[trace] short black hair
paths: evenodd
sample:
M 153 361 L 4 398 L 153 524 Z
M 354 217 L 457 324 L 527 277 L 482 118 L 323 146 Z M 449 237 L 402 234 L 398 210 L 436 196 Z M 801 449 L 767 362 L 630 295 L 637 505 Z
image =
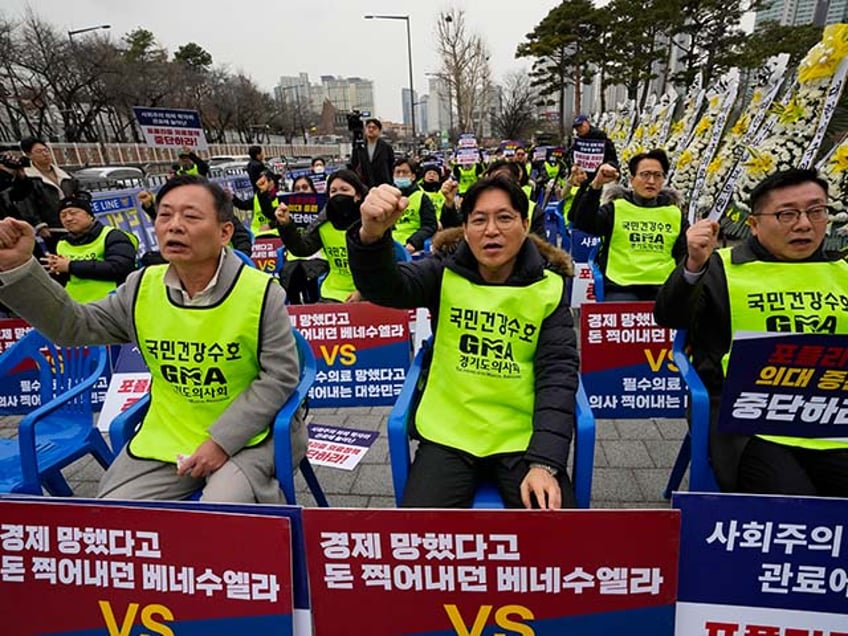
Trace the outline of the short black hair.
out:
M 258 145 L 251 145 L 248 149 L 248 154 L 251 159 L 257 159 L 262 152 L 262 147 Z
M 483 177 L 471 186 L 462 200 L 460 212 L 464 224 L 466 223 L 469 215 L 473 210 L 480 195 L 484 192 L 494 189 L 503 191 L 509 196 L 511 206 L 520 213 L 521 219 L 528 219 L 529 201 L 521 187 L 514 181 L 501 174 Z
M 368 193 L 368 188 L 360 179 L 356 172 L 348 169 L 341 169 L 332 173 L 327 180 L 326 189 L 328 196 L 332 184 L 335 180 L 339 179 L 351 185 L 363 200 Z
M 379 119 L 373 118 L 369 118 L 365 120 L 365 125 L 372 124 L 376 125 L 379 130 L 382 130 L 382 124 Z
M 521 172 L 522 168 L 516 163 L 505 159 L 498 159 L 488 166 L 485 172 L 485 176 L 491 176 L 495 173 L 505 169 L 509 171 L 516 183 L 520 183 L 521 179 Z
M 218 222 L 222 223 L 227 222 L 234 222 L 234 218 L 231 201 L 226 195 L 223 189 L 217 184 L 199 175 L 179 175 L 167 181 L 157 193 L 156 198 L 159 206 L 163 201 L 165 196 L 171 191 L 179 187 L 192 185 L 196 185 L 200 186 L 210 193 L 213 199 Z
M 650 151 L 639 153 L 630 158 L 628 162 L 628 168 L 631 176 L 635 176 L 638 170 L 638 166 L 641 161 L 648 159 L 655 160 L 659 162 L 663 170 L 664 174 L 668 175 L 670 168 L 670 163 L 666 152 L 662 149 L 652 149 Z
M 828 183 L 821 177 L 816 169 L 810 169 L 793 168 L 773 173 L 756 185 L 750 195 L 750 207 L 751 213 L 755 213 L 761 202 L 771 191 L 808 182 L 812 182 L 818 184 L 824 191 L 826 196 L 828 193 Z
M 314 167 L 316 163 L 320 161 L 322 164 L 326 166 L 326 162 L 323 157 L 319 156 L 316 156 L 312 158 L 310 166 Z
M 416 174 L 417 167 L 414 161 L 408 157 L 404 156 L 396 159 L 393 165 L 393 169 L 405 164 L 408 166 L 413 174 Z
M 32 150 L 34 146 L 39 144 L 47 146 L 46 142 L 43 138 L 35 136 L 24 137 L 20 142 L 20 147 L 23 153 L 29 154 Z
M 317 194 L 317 190 L 313 181 L 306 175 L 301 175 L 294 179 L 292 183 L 292 191 L 294 192 L 295 185 L 301 180 L 305 180 L 308 184 L 311 192 Z

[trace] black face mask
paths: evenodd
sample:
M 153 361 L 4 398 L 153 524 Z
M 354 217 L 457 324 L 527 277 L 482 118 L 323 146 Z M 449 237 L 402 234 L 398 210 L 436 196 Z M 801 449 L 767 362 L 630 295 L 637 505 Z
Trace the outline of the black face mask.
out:
M 326 208 L 327 214 L 327 218 L 336 230 L 345 231 L 360 218 L 360 202 L 356 201 L 352 195 L 337 194 L 329 198 Z
M 419 185 L 424 191 L 429 192 L 435 192 L 439 190 L 442 185 L 438 182 L 421 182 Z

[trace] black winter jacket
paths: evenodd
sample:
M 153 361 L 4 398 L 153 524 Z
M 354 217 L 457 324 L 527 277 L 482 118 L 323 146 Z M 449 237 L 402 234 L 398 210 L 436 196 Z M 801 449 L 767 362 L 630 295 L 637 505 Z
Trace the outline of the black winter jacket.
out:
M 438 321 L 441 285 L 444 270 L 448 269 L 478 285 L 488 285 L 479 274 L 477 262 L 463 236 L 463 229 L 457 228 L 438 233 L 434 238 L 434 249 L 439 251 L 431 258 L 409 263 L 395 263 L 389 232 L 374 244 L 364 245 L 359 240 L 360 223 L 356 223 L 347 232 L 349 262 L 357 288 L 364 297 L 377 304 L 398 308 L 426 307 L 430 310 L 434 334 Z M 535 398 L 532 436 L 525 455 L 526 461 L 546 464 L 564 471 L 574 428 L 575 396 L 578 385 L 578 357 L 575 332 L 565 286 L 560 305 L 541 325 L 534 368 L 535 376 Z M 570 256 L 530 235 L 522 245 L 512 274 L 504 286 L 522 287 L 538 281 L 547 267 L 565 277 L 573 274 Z
M 136 267 L 136 249 L 128 236 L 122 231 L 118 229 L 109 233 L 105 241 L 105 253 L 104 260 L 72 260 L 69 264 L 69 273 L 79 278 L 114 282 L 119 285 L 123 283 L 127 277 Z M 81 245 L 90 243 L 97 239 L 103 231 L 109 231 L 100 221 L 95 220 L 86 232 L 79 234 L 68 234 L 62 239 L 72 245 Z M 65 285 L 70 276 L 63 276 L 59 280 Z

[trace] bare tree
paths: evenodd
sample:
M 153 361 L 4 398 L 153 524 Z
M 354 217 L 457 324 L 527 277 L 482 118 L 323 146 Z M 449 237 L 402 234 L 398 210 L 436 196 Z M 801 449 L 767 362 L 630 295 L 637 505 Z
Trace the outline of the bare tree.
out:
M 505 77 L 502 95 L 501 108 L 493 119 L 494 132 L 503 139 L 518 139 L 525 138 L 531 130 L 535 121 L 534 112 L 538 94 L 532 85 L 529 75 L 524 71 L 515 71 L 510 73 Z
M 464 10 L 453 8 L 441 13 L 436 26 L 437 48 L 441 66 L 439 74 L 447 83 L 457 115 L 458 128 L 462 132 L 473 131 L 480 135 L 492 91 L 492 87 L 488 48 L 481 36 L 468 30 Z

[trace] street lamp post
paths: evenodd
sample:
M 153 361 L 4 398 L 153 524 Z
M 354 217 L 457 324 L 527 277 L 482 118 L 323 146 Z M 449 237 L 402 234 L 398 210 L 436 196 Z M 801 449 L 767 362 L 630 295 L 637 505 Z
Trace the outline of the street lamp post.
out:
M 413 69 L 411 41 L 410 18 L 408 15 L 364 15 L 365 19 L 403 20 L 406 22 L 408 53 L 408 66 L 411 116 L 413 144 L 416 138 L 415 111 L 415 103 L 413 77 Z
M 111 28 L 111 25 L 105 24 L 73 30 L 68 30 L 67 32 L 69 40 L 72 44 L 73 40 L 73 36 L 84 33 L 99 30 L 107 30 Z

